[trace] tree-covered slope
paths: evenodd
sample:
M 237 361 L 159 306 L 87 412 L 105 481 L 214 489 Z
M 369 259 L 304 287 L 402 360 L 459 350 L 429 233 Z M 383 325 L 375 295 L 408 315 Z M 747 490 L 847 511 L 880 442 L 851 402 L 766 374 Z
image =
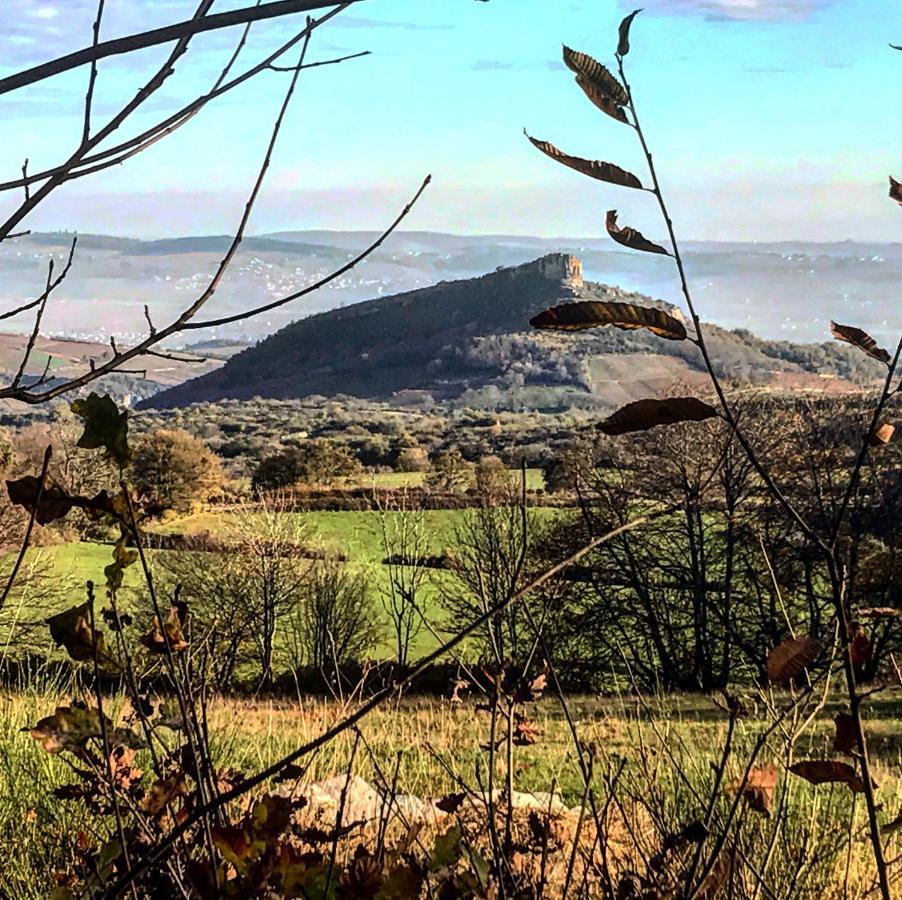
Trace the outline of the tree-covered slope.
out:
M 505 406 L 505 398 L 516 395 L 520 405 L 606 405 L 684 380 L 694 380 L 702 371 L 700 355 L 692 343 L 662 340 L 647 332 L 624 332 L 609 327 L 570 335 L 530 330 L 529 318 L 549 306 L 581 299 L 617 300 L 646 305 L 663 305 L 649 298 L 606 285 L 583 282 L 579 259 L 556 253 L 522 266 L 499 270 L 479 278 L 438 284 L 432 287 L 357 304 L 300 320 L 232 358 L 219 370 L 156 395 L 144 405 L 166 407 L 227 398 L 245 399 L 257 396 L 278 398 L 342 394 L 387 400 L 401 392 L 422 392 L 441 402 L 465 398 L 473 405 Z M 718 368 L 724 376 L 761 383 L 817 379 L 821 373 L 861 381 L 875 374 L 868 360 L 834 344 L 802 346 L 758 339 L 749 333 L 709 326 L 709 345 Z M 629 366 L 614 363 L 625 354 L 635 355 Z

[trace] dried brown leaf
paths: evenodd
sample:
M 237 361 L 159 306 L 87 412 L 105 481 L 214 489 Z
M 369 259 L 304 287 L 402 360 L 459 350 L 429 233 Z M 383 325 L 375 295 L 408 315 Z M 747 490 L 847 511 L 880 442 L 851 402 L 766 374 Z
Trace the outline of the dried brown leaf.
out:
M 833 745 L 833 751 L 851 755 L 856 751 L 857 745 L 853 717 L 846 713 L 839 713 L 834 717 L 835 729 L 835 733 Z
M 180 797 L 187 796 L 188 790 L 184 774 L 179 771 L 162 778 L 156 779 L 145 794 L 141 804 L 141 809 L 148 814 L 155 816 L 161 814 L 167 806 Z
M 771 763 L 766 766 L 752 768 L 744 782 L 741 778 L 729 784 L 727 790 L 733 793 L 739 793 L 751 809 L 769 817 L 775 789 L 777 782 L 777 767 Z
M 515 722 L 512 739 L 514 744 L 518 746 L 527 746 L 535 744 L 540 733 L 534 722 L 527 718 L 519 714 L 515 714 Z
M 466 795 L 463 793 L 456 793 L 452 792 L 443 797 L 435 803 L 436 808 L 447 813 L 455 813 L 462 805 Z
M 866 618 L 897 618 L 902 617 L 902 609 L 887 607 L 873 607 L 858 610 L 859 617 Z
M 599 109 L 603 112 L 616 120 L 624 123 L 628 122 L 624 109 L 620 106 L 608 95 L 599 90 L 596 86 L 579 74 L 576 78 L 576 82 L 583 91 L 587 98 Z
M 871 447 L 879 447 L 888 444 L 894 435 L 895 426 L 885 421 L 875 427 L 868 435 L 868 442 Z
M 612 301 L 579 301 L 553 307 L 532 318 L 530 324 L 534 327 L 547 330 L 577 331 L 595 327 L 613 326 L 623 330 L 647 329 L 658 336 L 671 340 L 684 340 L 687 336 L 686 328 L 682 322 L 660 309 Z
M 183 604 L 172 605 L 161 627 L 158 616 L 154 616 L 150 630 L 139 638 L 141 643 L 153 653 L 161 654 L 166 652 L 166 641 L 168 637 L 169 647 L 172 652 L 180 652 L 186 649 L 188 645 L 182 630 L 186 620 L 185 608 Z
M 871 655 L 871 643 L 866 633 L 860 623 L 856 622 L 851 622 L 848 627 L 849 631 L 850 647 L 851 658 L 853 665 L 857 668 L 864 666 L 870 661 Z
M 902 184 L 891 176 L 889 176 L 889 182 L 890 186 L 889 191 L 889 197 L 901 205 L 902 205 Z
M 598 426 L 599 430 L 608 435 L 620 435 L 628 433 L 647 430 L 653 427 L 692 421 L 700 421 L 717 417 L 718 413 L 711 405 L 692 397 L 678 397 L 663 399 L 646 399 L 633 402 L 619 409 Z
M 40 476 L 26 476 L 19 479 L 6 481 L 9 499 L 13 504 L 22 506 L 30 512 L 35 511 L 35 520 L 38 524 L 43 525 L 64 517 L 76 503 L 76 499 L 70 496 L 65 489 L 48 476 L 44 480 L 42 489 Z
M 815 785 L 830 783 L 846 784 L 853 793 L 860 793 L 864 791 L 864 784 L 855 769 L 847 763 L 835 760 L 804 760 L 796 763 L 789 767 L 789 771 Z
M 777 683 L 786 684 L 796 677 L 816 659 L 820 651 L 819 644 L 810 637 L 806 636 L 799 638 L 786 640 L 771 651 L 767 659 L 767 673 L 770 680 Z
M 563 60 L 567 67 L 576 74 L 576 82 L 591 102 L 599 109 L 616 120 L 624 123 L 628 121 L 623 107 L 627 104 L 628 100 L 625 88 L 607 68 L 590 56 L 565 46 L 563 50 Z
M 624 18 L 621 22 L 619 28 L 619 37 L 617 51 L 617 56 L 624 57 L 630 52 L 630 30 L 634 19 L 642 9 L 637 9 Z
M 56 614 L 47 620 L 51 637 L 58 646 L 63 646 L 74 661 L 85 661 L 93 658 L 96 644 L 99 658 L 105 658 L 108 653 L 103 637 L 91 627 L 89 602 L 85 603 Z
M 646 239 L 639 231 L 629 226 L 621 228 L 617 224 L 617 218 L 618 214 L 616 210 L 608 210 L 606 218 L 606 228 L 609 234 L 615 241 L 628 248 L 656 254 L 671 255 L 665 248 Z
M 831 333 L 835 339 L 851 344 L 873 358 L 886 364 L 890 363 L 890 354 L 884 349 L 879 347 L 874 339 L 864 331 L 854 326 L 841 325 L 831 320 Z
M 356 856 L 349 863 L 339 880 L 339 898 L 359 898 L 359 900 L 369 900 L 376 897 L 382 885 L 383 865 L 373 856 L 365 852 Z
M 625 106 L 628 101 L 627 91 L 617 78 L 603 65 L 589 55 L 563 46 L 563 61 L 567 67 L 579 77 L 583 78 L 600 91 L 607 95 L 620 106 Z
M 583 174 L 598 180 L 617 185 L 638 189 L 642 189 L 642 184 L 635 175 L 611 163 L 594 160 L 588 160 L 566 154 L 551 143 L 526 135 L 534 146 L 552 159 Z

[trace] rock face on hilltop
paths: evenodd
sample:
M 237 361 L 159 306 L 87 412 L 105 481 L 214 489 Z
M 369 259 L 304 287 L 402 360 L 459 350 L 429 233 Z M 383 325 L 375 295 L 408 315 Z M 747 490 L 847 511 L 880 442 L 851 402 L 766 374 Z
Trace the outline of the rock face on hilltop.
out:
M 280 398 L 341 394 L 399 402 L 451 401 L 476 406 L 511 408 L 610 407 L 637 397 L 657 394 L 676 383 L 703 380 L 699 351 L 691 343 L 662 340 L 646 332 L 624 332 L 609 327 L 570 335 L 530 330 L 529 319 L 547 307 L 580 299 L 612 300 L 671 308 L 667 304 L 614 287 L 584 281 L 580 259 L 568 254 L 552 254 L 523 265 L 499 269 L 487 275 L 355 304 L 300 320 L 230 359 L 221 369 L 153 396 L 145 405 L 157 407 L 184 406 L 194 402 L 261 397 Z M 769 352 L 772 343 L 710 326 L 708 344 L 725 375 L 765 381 L 788 374 L 815 378 L 802 363 L 787 360 L 782 352 Z

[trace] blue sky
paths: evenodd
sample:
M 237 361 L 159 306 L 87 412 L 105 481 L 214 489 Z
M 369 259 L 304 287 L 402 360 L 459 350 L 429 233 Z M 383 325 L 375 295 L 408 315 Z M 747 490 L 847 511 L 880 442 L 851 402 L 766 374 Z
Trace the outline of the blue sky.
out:
M 524 140 L 523 128 L 577 155 L 608 159 L 645 176 L 633 132 L 593 110 L 560 63 L 560 44 L 566 43 L 610 63 L 619 20 L 630 7 L 618 0 L 364 0 L 317 33 L 310 47 L 311 60 L 368 49 L 372 56 L 305 73 L 251 230 L 382 227 L 429 172 L 435 181 L 406 227 L 473 233 L 596 235 L 602 231 L 604 210 L 617 206 L 622 220 L 656 236 L 661 230 L 649 197 L 589 181 L 544 159 Z M 902 240 L 897 209 L 884 197 L 887 174 L 902 175 L 897 100 L 902 79 L 902 54 L 888 49 L 888 42 L 902 43 L 902 4 L 895 0 L 649 0 L 636 22 L 628 72 L 679 230 L 687 238 L 749 240 L 790 239 Z M 155 236 L 232 230 L 256 170 L 286 75 L 269 74 L 206 110 L 182 131 L 121 168 L 70 186 L 36 215 L 30 225 Z M 61 160 L 78 134 L 86 70 L 81 70 L 0 100 L 5 134 L 0 156 L 4 177 L 13 177 L 27 156 L 32 169 Z M 89 43 L 94 0 L 3 0 L 0 71 L 4 74 Z M 203 37 L 135 125 L 146 125 L 211 84 L 238 35 L 233 30 Z M 189 17 L 193 0 L 107 0 L 105 38 Z M 98 121 L 133 93 L 162 50 L 102 65 L 97 98 Z M 291 22 L 256 25 L 243 61 L 248 64 L 289 33 Z M 248 3 L 220 0 L 216 10 Z

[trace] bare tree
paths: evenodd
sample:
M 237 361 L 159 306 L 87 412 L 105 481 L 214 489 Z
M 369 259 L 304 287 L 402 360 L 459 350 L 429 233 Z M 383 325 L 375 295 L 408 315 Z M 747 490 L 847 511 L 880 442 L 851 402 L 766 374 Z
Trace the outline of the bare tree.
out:
M 409 664 L 411 646 L 423 628 L 422 596 L 424 587 L 429 584 L 429 571 L 422 563 L 430 548 L 430 536 L 426 529 L 425 510 L 410 507 L 407 494 L 402 493 L 394 506 L 380 506 L 379 511 L 384 563 L 388 584 L 381 589 L 381 601 L 388 618 L 395 646 L 395 662 L 402 668 Z
M 230 520 L 219 543 L 210 551 L 181 551 L 164 555 L 164 566 L 170 579 L 181 585 L 182 596 L 189 601 L 200 626 L 212 642 L 216 681 L 222 687 L 228 686 L 244 662 L 255 663 L 258 686 L 267 690 L 273 683 L 282 630 L 293 611 L 305 603 L 311 575 L 310 534 L 298 515 L 290 512 L 285 497 L 275 494 L 266 497 L 260 504 L 243 508 Z
M 296 667 L 300 667 L 305 664 L 324 673 L 331 673 L 344 664 L 361 661 L 378 646 L 381 637 L 367 580 L 363 573 L 353 571 L 335 560 L 325 560 L 316 564 L 309 579 L 303 602 L 295 606 L 290 622 L 290 640 Z
M 211 14 L 212 0 L 200 0 L 191 21 L 109 42 L 100 41 L 105 0 L 98 0 L 91 47 L 1 80 L 0 95 L 10 93 L 78 66 L 90 67 L 84 105 L 84 124 L 80 140 L 63 162 L 38 173 L 28 173 L 26 162 L 21 177 L 0 184 L 0 191 L 23 190 L 23 200 L 0 225 L 0 243 L 29 233 L 21 229 L 31 213 L 63 184 L 126 162 L 182 127 L 208 104 L 264 72 L 283 72 L 288 80 L 260 165 L 229 247 L 202 292 L 164 327 L 156 327 L 146 307 L 147 335 L 130 348 L 121 348 L 111 339 L 112 354 L 100 361 L 92 359 L 85 372 L 65 380 L 52 380 L 50 357 L 39 376 L 26 375 L 47 305 L 76 262 L 76 239 L 61 272 L 50 262 L 44 287 L 36 297 L 0 314 L 0 320 L 33 312 L 33 327 L 17 372 L 10 385 L 0 388 L 0 399 L 16 399 L 29 404 L 40 403 L 82 387 L 112 372 L 141 373 L 141 369 L 124 369 L 130 361 L 140 367 L 143 357 L 174 358 L 171 352 L 160 348 L 168 339 L 192 330 L 216 327 L 242 320 L 282 306 L 320 288 L 349 271 L 381 245 L 406 216 L 429 182 L 428 177 L 391 225 L 369 247 L 325 277 L 291 294 L 228 316 L 199 319 L 199 313 L 211 301 L 238 252 L 258 198 L 302 71 L 312 66 L 337 63 L 363 53 L 308 63 L 307 52 L 314 32 L 359 0 L 331 3 L 326 0 L 279 0 L 225 13 Z M 204 93 L 131 138 L 115 140 L 122 129 L 168 81 L 198 33 L 244 24 L 244 29 L 229 60 L 208 92 Z M 98 60 L 173 41 L 174 45 L 160 66 L 132 99 L 102 124 L 96 123 L 93 99 L 99 75 Z M 246 48 L 248 32 L 254 22 L 332 7 L 318 19 L 311 18 L 277 49 L 254 62 L 237 75 L 232 72 Z
M 455 578 L 441 585 L 442 604 L 448 614 L 447 630 L 455 631 L 465 622 L 471 621 L 496 608 L 500 610 L 487 619 L 480 633 L 479 648 L 483 657 L 499 665 L 523 662 L 532 652 L 534 641 L 523 606 L 534 603 L 535 618 L 544 620 L 543 604 L 535 598 L 527 598 L 518 606 L 506 605 L 504 600 L 516 592 L 527 563 L 529 537 L 538 527 L 535 514 L 523 507 L 518 491 L 509 481 L 503 487 L 481 495 L 479 506 L 466 511 L 453 533 L 448 565 Z

